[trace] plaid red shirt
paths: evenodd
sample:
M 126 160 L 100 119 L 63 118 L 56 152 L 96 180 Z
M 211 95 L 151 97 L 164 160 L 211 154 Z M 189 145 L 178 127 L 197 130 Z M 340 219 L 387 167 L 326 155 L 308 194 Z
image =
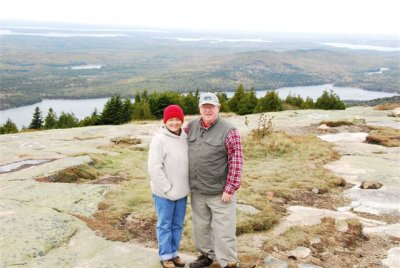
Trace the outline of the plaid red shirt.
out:
M 228 134 L 225 140 L 225 146 L 228 156 L 228 173 L 226 183 L 224 190 L 228 194 L 234 194 L 235 191 L 239 189 L 241 181 L 241 176 L 243 164 L 243 148 L 241 142 L 240 135 L 237 129 L 232 129 Z M 187 124 L 184 130 L 187 134 L 189 131 L 189 124 Z M 204 123 L 202 119 L 200 119 L 201 124 L 205 128 L 211 127 L 211 125 L 207 127 Z

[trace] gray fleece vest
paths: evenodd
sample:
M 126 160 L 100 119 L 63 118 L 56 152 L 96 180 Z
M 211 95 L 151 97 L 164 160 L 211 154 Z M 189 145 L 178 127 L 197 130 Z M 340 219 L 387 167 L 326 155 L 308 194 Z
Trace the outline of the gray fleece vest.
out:
M 228 134 L 234 127 L 222 118 L 218 118 L 217 122 L 208 129 L 203 128 L 199 120 L 191 120 L 188 136 L 189 172 L 189 179 L 191 191 L 204 194 L 221 194 L 225 186 L 228 172 L 228 156 L 225 147 L 225 140 Z

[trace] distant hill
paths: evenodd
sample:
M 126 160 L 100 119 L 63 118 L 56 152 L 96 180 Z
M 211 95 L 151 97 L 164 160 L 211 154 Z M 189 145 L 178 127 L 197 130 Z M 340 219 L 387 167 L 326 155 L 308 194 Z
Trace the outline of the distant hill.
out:
M 392 103 L 396 103 L 400 104 L 400 96 L 395 96 L 391 97 L 385 98 L 380 98 L 367 101 L 362 101 L 350 100 L 344 101 L 346 105 L 350 107 L 353 106 L 375 106 L 383 104 Z
M 199 90 L 212 90 L 235 91 L 241 82 L 247 89 L 253 87 L 257 90 L 275 89 L 281 87 L 333 84 L 340 86 L 358 87 L 369 90 L 400 93 L 400 68 L 398 62 L 399 52 L 380 52 L 331 48 L 321 45 L 318 40 L 302 40 L 298 37 L 292 39 L 276 36 L 265 42 L 238 41 L 231 36 L 223 37 L 216 41 L 205 40 L 185 42 L 170 37 L 172 33 L 161 33 L 121 32 L 119 37 L 105 37 L 75 36 L 66 38 L 46 36 L 2 35 L 2 56 L 0 60 L 0 109 L 14 107 L 34 103 L 44 98 L 82 98 L 107 97 L 116 94 L 133 96 L 137 91 L 145 89 L 151 91 L 174 90 L 184 92 Z M 96 65 L 101 67 L 95 68 L 84 67 L 88 65 Z M 31 30 L 33 34 L 38 34 L 38 30 Z M 60 33 L 72 34 L 65 30 Z M 179 33 L 187 37 L 189 33 Z M 78 32 L 90 35 L 94 33 Z

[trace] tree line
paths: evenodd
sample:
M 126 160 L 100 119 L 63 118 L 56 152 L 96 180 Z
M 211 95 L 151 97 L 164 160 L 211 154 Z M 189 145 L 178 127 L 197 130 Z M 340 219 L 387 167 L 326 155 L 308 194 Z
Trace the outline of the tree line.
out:
M 145 90 L 136 94 L 133 104 L 129 97 L 123 98 L 119 95 L 111 97 L 106 103 L 101 113 L 98 113 L 96 109 L 88 116 L 80 120 L 72 113 L 67 113 L 63 112 L 58 116 L 50 107 L 45 118 L 39 107 L 35 108 L 30 125 L 27 129 L 41 130 L 79 127 L 99 125 L 117 125 L 137 120 L 143 120 L 162 119 L 164 108 L 171 104 L 179 104 L 187 115 L 193 115 L 198 113 L 199 95 L 199 91 L 183 94 L 174 91 L 160 92 L 154 92 L 150 94 Z M 325 90 L 315 103 L 312 98 L 308 97 L 304 99 L 299 95 L 289 94 L 285 99 L 281 99 L 276 91 L 270 91 L 266 93 L 264 97 L 257 98 L 255 89 L 246 90 L 241 83 L 230 100 L 224 92 L 216 92 L 221 105 L 221 112 L 231 112 L 241 115 L 297 109 L 323 109 L 328 110 L 339 109 L 345 109 L 345 103 L 340 100 L 339 96 L 332 91 Z M 0 126 L 0 134 L 15 133 L 19 131 L 16 125 L 9 118 L 6 123 Z M 27 130 L 23 127 L 22 131 Z

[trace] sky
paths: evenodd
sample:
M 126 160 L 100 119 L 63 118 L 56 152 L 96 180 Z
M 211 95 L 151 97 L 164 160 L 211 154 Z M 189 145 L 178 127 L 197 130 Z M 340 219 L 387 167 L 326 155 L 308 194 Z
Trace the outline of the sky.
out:
M 199 30 L 267 32 L 319 33 L 372 34 L 395 35 L 400 36 L 400 1 L 396 0 L 195 0 L 111 0 L 1 0 L 0 25 L 2 25 L 1 20 L 9 19 L 96 24 L 115 26 L 127 26 L 147 28 L 173 28 Z

